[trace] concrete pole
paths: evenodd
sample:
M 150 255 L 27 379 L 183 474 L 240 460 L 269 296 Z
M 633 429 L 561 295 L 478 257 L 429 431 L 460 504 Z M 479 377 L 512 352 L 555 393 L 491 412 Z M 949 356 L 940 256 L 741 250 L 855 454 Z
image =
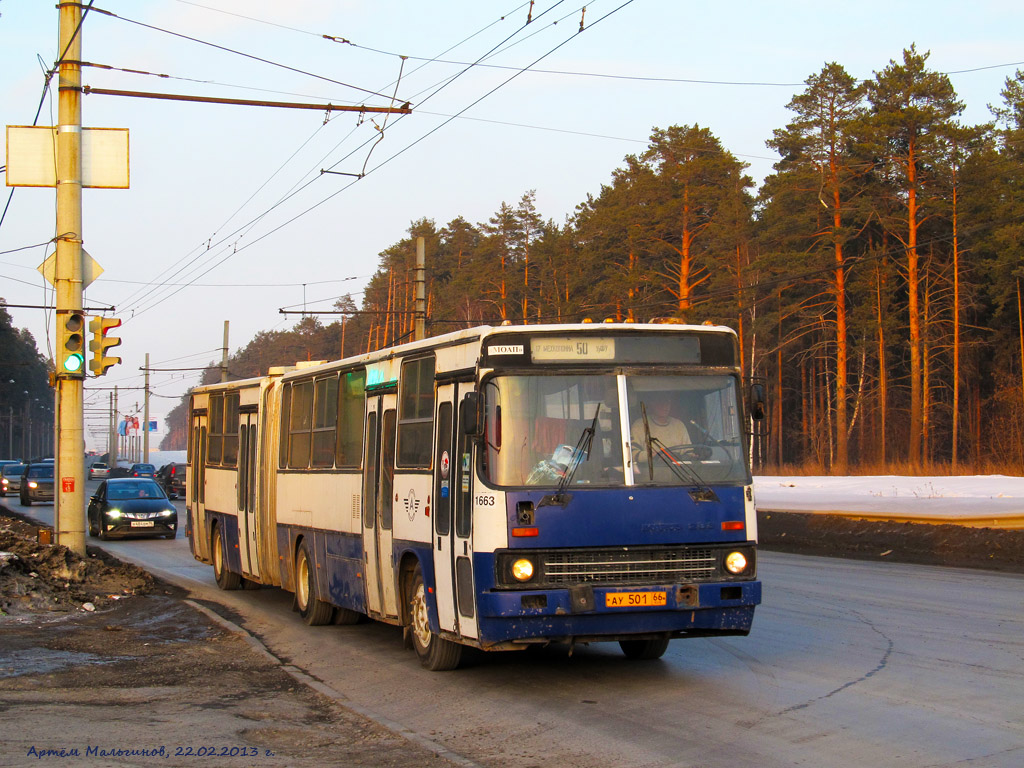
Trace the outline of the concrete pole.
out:
M 108 449 L 108 463 L 111 469 L 117 466 L 118 458 L 118 397 L 117 386 L 115 385 L 112 395 L 111 430 L 110 443 Z
M 81 66 L 82 55 L 81 6 L 76 3 L 62 3 L 59 7 L 59 52 L 65 52 L 59 68 L 59 102 L 57 136 L 57 189 L 55 285 L 57 340 L 56 417 L 57 445 L 55 487 L 55 543 L 65 546 L 81 556 L 85 557 L 84 430 L 83 379 L 68 376 L 60 370 L 61 357 L 60 348 L 61 330 L 69 312 L 82 312 L 82 245 L 83 241 L 81 155 Z
M 414 340 L 421 340 L 425 338 L 426 301 L 425 296 L 425 237 L 417 237 L 416 245 L 415 300 Z
M 149 463 L 149 456 L 150 448 L 149 444 L 150 396 L 149 381 L 150 373 L 149 368 L 150 366 L 149 353 L 146 353 L 145 358 L 144 393 L 144 413 L 143 436 L 143 450 L 142 463 Z
M 224 321 L 223 343 L 222 352 L 221 376 L 220 381 L 223 382 L 228 382 L 228 360 L 229 338 L 229 321 Z

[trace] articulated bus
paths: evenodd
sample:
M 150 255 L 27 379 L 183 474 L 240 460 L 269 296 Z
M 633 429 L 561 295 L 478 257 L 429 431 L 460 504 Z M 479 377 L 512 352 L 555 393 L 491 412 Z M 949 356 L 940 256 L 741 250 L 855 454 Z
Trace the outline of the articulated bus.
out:
M 762 591 L 756 575 L 756 521 L 747 452 L 746 420 L 764 408 L 757 387 L 747 392 L 741 378 L 736 334 L 728 327 L 608 323 L 485 327 L 462 330 L 329 363 L 304 363 L 257 378 L 198 387 L 191 393 L 187 532 L 194 557 L 212 566 L 221 589 L 274 585 L 294 593 L 294 606 L 307 624 L 352 624 L 364 616 L 403 627 L 423 666 L 436 671 L 455 668 L 466 645 L 485 650 L 515 650 L 539 644 L 618 641 L 627 658 L 658 659 L 672 638 L 747 634 Z

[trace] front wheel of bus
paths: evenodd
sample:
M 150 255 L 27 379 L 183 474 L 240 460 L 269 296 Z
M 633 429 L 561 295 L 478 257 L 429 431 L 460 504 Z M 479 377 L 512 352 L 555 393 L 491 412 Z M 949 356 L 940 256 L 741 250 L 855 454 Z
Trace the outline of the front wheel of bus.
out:
M 431 671 L 445 671 L 455 669 L 461 660 L 462 646 L 435 635 L 430 628 L 426 595 L 421 568 L 417 566 L 411 580 L 407 597 L 412 643 L 423 667 Z
M 237 590 L 241 583 L 241 575 L 230 571 L 227 566 L 226 559 L 225 544 L 220 525 L 215 525 L 211 538 L 211 555 L 216 583 L 221 590 Z
M 665 636 L 656 638 L 618 641 L 620 646 L 626 658 L 633 660 L 654 660 L 659 658 L 666 652 L 669 642 L 669 636 Z
M 332 605 L 319 599 L 316 595 L 316 590 L 311 561 L 305 540 L 299 544 L 296 559 L 295 586 L 295 604 L 296 608 L 306 624 L 312 626 L 322 625 L 330 623 L 333 617 L 334 610 Z

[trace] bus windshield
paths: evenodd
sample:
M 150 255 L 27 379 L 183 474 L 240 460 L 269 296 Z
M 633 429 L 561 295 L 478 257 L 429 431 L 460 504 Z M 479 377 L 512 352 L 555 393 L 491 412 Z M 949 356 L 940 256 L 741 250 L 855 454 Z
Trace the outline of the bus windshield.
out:
M 745 461 L 736 378 L 728 375 L 662 374 L 605 375 L 498 375 L 486 385 L 485 470 L 489 483 L 500 487 L 557 486 L 569 475 L 568 486 L 622 486 L 631 481 L 636 485 L 685 486 L 711 484 L 743 484 L 750 481 Z

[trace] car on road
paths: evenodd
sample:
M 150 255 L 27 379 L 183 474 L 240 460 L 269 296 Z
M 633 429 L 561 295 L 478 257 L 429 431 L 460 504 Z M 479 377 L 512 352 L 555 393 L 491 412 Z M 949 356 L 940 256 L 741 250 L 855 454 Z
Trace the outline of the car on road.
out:
M 53 502 L 54 498 L 54 463 L 34 463 L 26 465 L 20 480 L 20 487 L 19 491 L 20 503 L 24 506 L 31 506 L 32 502 L 43 501 Z
M 185 495 L 186 489 L 185 485 L 186 479 L 187 465 L 183 463 L 168 463 L 161 467 L 157 473 L 156 478 L 170 498 L 176 498 Z
M 154 478 L 156 474 L 156 469 L 153 464 L 145 463 L 136 463 L 132 465 L 129 473 L 131 477 L 145 477 Z
M 95 462 L 88 468 L 88 479 L 107 479 L 110 475 L 110 468 L 105 462 Z
M 179 514 L 158 483 L 152 478 L 109 478 L 102 482 L 88 503 L 87 514 L 89 535 L 105 540 L 113 537 L 138 536 L 161 536 L 172 539 L 176 536 Z
M 5 462 L 0 469 L 0 496 L 6 496 L 20 492 L 21 482 L 21 476 L 25 470 L 25 465 L 19 462 L 9 463 Z

